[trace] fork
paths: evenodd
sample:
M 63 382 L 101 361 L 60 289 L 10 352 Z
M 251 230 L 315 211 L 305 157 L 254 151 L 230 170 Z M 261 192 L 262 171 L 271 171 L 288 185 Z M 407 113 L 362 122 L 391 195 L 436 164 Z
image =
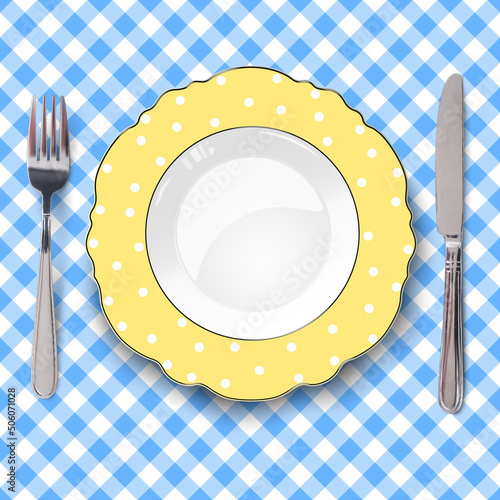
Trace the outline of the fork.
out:
M 52 95 L 52 106 L 50 146 L 48 149 L 46 107 L 46 97 L 42 97 L 42 115 L 39 160 L 38 157 L 36 131 L 36 97 L 32 96 L 27 146 L 27 167 L 30 184 L 42 194 L 41 246 L 39 276 L 33 338 L 33 344 L 31 374 L 33 391 L 39 397 L 45 399 L 53 395 L 57 387 L 58 375 L 56 333 L 52 283 L 51 242 L 51 204 L 52 194 L 62 188 L 68 179 L 70 166 L 68 129 L 66 107 L 64 97 L 60 97 L 60 125 L 59 156 L 57 151 L 56 128 L 56 98 Z

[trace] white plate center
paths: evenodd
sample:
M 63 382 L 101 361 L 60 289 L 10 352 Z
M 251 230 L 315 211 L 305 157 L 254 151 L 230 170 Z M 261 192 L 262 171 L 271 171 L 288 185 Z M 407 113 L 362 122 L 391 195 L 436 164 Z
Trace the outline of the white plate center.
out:
M 285 132 L 255 127 L 245 127 L 217 133 L 189 148 L 169 167 L 156 188 L 148 215 L 147 245 L 153 271 L 165 294 L 181 313 L 204 328 L 228 337 L 254 340 L 281 336 L 303 327 L 321 315 L 335 300 L 347 282 L 355 261 L 358 243 L 358 222 L 354 202 L 345 181 L 331 161 L 310 144 Z

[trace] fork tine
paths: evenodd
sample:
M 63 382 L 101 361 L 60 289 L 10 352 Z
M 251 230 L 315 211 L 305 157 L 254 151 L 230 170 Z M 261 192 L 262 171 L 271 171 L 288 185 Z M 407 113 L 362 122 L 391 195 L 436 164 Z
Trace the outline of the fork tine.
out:
M 33 95 L 32 97 L 30 117 L 29 124 L 28 136 L 27 149 L 27 159 L 33 159 L 36 161 L 37 157 L 36 136 L 36 96 Z
M 55 95 L 52 96 L 51 119 L 51 135 L 50 158 L 55 160 L 56 158 L 57 145 L 56 136 L 56 100 Z
M 60 160 L 64 161 L 69 158 L 69 140 L 68 129 L 67 114 L 65 100 L 64 96 L 61 96 L 60 99 Z
M 47 96 L 43 95 L 42 100 L 42 118 L 41 127 L 40 150 L 40 159 L 46 159 L 47 155 L 47 141 L 46 118 L 46 97 Z

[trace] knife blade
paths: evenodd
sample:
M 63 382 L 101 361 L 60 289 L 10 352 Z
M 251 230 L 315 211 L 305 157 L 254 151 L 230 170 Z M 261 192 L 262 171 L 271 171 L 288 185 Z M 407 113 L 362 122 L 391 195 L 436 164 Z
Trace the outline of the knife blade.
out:
M 461 239 L 463 222 L 463 166 L 464 144 L 463 93 L 463 77 L 459 74 L 454 74 L 447 79 L 442 94 L 438 114 L 436 141 L 436 206 L 438 231 L 445 237 L 457 237 Z
M 442 94 L 438 114 L 436 138 L 436 204 L 437 226 L 439 233 L 443 235 L 445 240 L 445 281 L 442 340 L 439 379 L 439 403 L 444 412 L 455 414 L 463 404 L 463 351 L 462 328 L 462 249 L 464 190 L 464 124 L 463 101 L 463 76 L 456 73 L 447 79 Z

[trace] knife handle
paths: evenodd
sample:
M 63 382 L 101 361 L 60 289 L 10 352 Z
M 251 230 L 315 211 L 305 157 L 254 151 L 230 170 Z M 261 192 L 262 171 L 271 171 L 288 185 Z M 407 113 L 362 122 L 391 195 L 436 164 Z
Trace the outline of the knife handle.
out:
M 447 413 L 456 413 L 463 404 L 463 350 L 462 327 L 462 252 L 461 247 L 462 243 L 460 239 L 447 237 L 445 241 L 445 252 L 446 258 L 445 275 L 444 306 L 441 353 L 439 377 L 439 403 L 443 411 Z

